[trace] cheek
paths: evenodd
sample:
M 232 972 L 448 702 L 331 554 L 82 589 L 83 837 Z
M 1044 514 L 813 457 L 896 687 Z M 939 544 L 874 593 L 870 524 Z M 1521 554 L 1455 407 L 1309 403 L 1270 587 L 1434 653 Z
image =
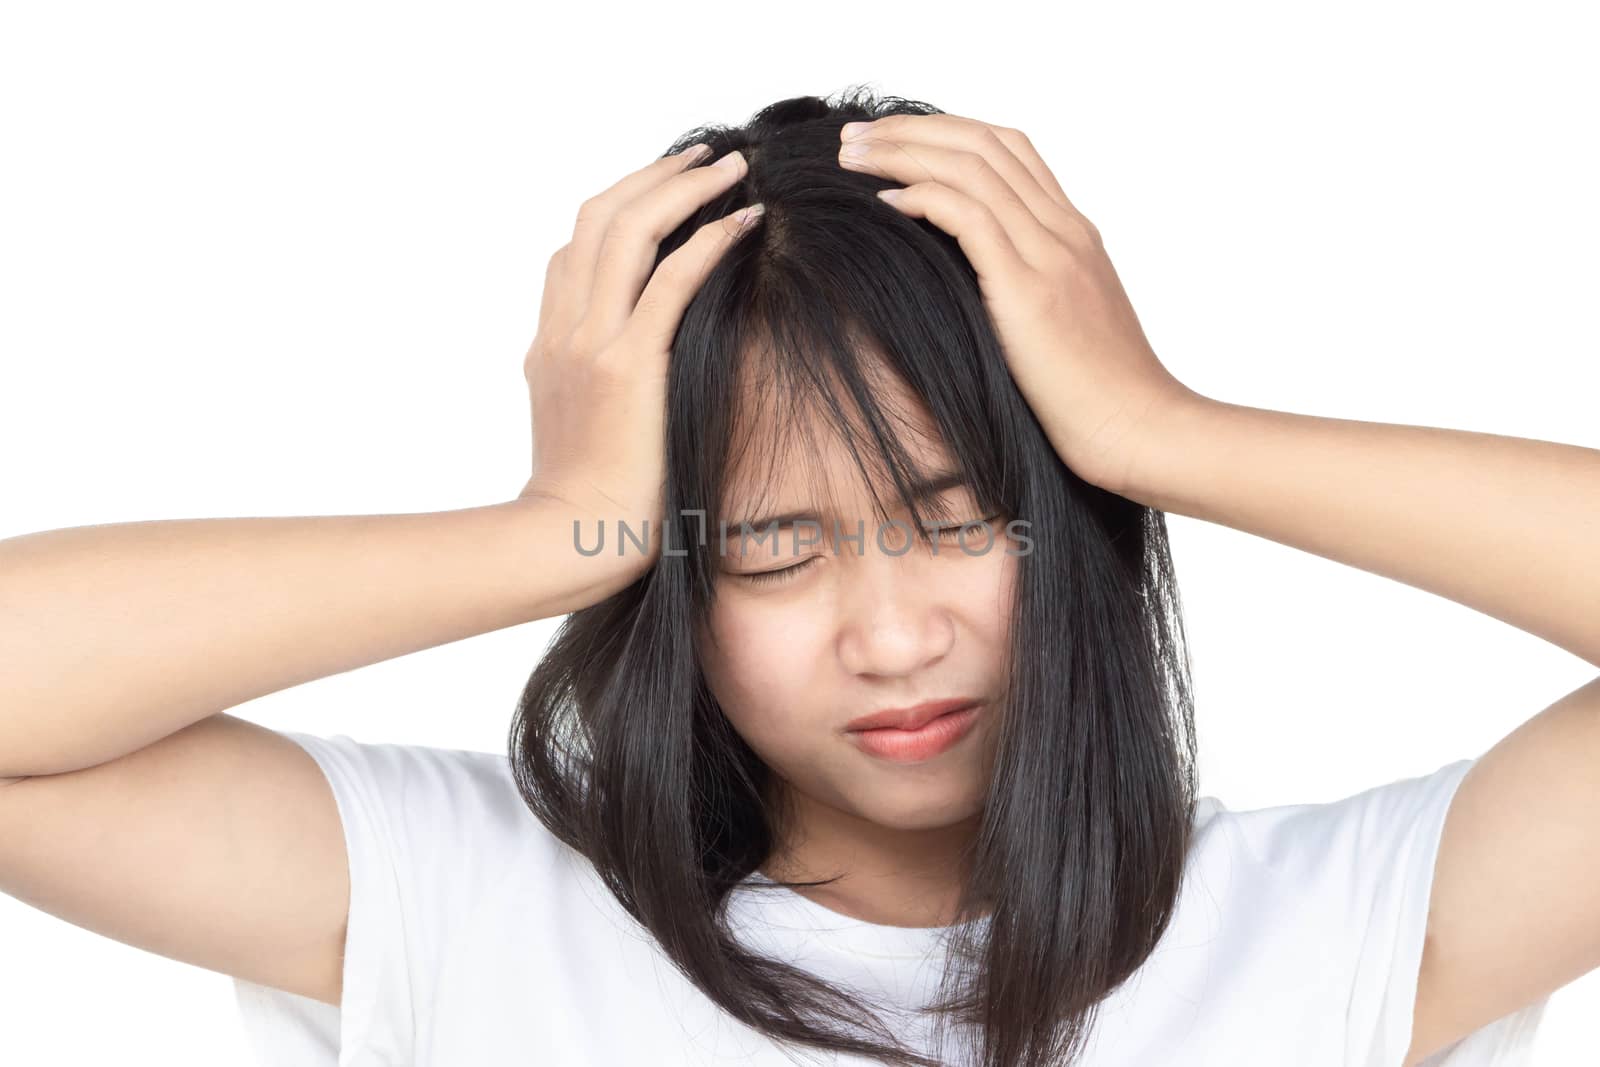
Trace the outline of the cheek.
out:
M 815 680 L 827 635 L 816 622 L 799 613 L 763 609 L 763 605 L 722 602 L 712 614 L 708 628 L 716 643 L 701 658 L 708 685 L 735 729 L 763 757 L 776 757 L 783 751 L 814 742 L 815 721 L 825 721 L 829 709 L 812 705 L 816 698 Z
M 941 577 L 941 584 L 952 611 L 959 612 L 969 632 L 988 648 L 1002 645 L 1007 640 L 1020 560 L 1019 556 L 1007 554 L 1007 548 L 1017 552 L 1016 543 L 999 536 L 986 551 L 976 552 L 982 543 L 974 543 L 975 555 L 958 557 Z

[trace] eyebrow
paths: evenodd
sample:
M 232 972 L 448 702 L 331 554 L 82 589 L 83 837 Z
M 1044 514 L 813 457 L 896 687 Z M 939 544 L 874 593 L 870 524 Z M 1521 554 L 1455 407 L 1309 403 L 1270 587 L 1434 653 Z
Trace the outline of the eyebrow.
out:
M 959 471 L 937 471 L 922 481 L 914 483 L 912 487 L 912 498 L 920 503 L 958 486 L 965 484 L 966 480 Z M 755 531 L 775 524 L 781 528 L 801 521 L 809 521 L 821 525 L 822 517 L 816 511 L 808 508 L 763 516 L 758 519 L 740 520 Z M 737 523 L 732 523 L 729 528 L 735 530 L 743 528 Z

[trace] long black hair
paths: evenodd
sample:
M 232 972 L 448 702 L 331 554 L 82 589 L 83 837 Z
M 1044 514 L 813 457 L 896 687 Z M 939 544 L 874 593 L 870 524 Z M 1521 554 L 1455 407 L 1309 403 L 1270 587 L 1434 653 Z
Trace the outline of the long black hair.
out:
M 718 535 L 729 468 L 739 449 L 804 431 L 808 412 L 866 430 L 844 434 L 882 520 L 887 494 L 912 515 L 916 537 L 926 540 L 924 505 L 909 493 L 915 465 L 873 373 L 887 368 L 922 404 L 982 509 L 1027 522 L 1033 547 L 1018 557 L 1005 697 L 979 831 L 964 863 L 960 913 L 988 919 L 945 928 L 947 962 L 937 1001 L 922 1007 L 943 1025 L 963 1026 L 982 1067 L 1040 1067 L 1078 1059 L 1100 1003 L 1148 959 L 1171 919 L 1184 875 L 1197 791 L 1190 671 L 1163 513 L 1082 481 L 1057 455 L 1009 373 L 971 265 L 952 236 L 875 198 L 891 182 L 837 165 L 843 123 L 939 108 L 857 87 L 829 99 L 806 95 L 768 105 L 743 126 L 701 125 L 666 149 L 669 154 L 705 140 L 716 157 L 737 147 L 748 159 L 748 175 L 661 241 L 657 264 L 702 225 L 748 203 L 764 202 L 765 216 L 716 266 L 684 314 L 671 346 L 667 401 L 665 513 L 667 551 L 627 590 L 567 616 L 526 684 L 508 735 L 513 773 L 524 800 L 554 835 L 585 856 L 620 903 L 691 982 L 728 1014 L 780 1042 L 923 1067 L 943 1062 L 903 1041 L 870 1003 L 787 962 L 750 951 L 729 930 L 728 897 L 773 854 L 780 819 L 769 769 L 729 724 L 700 670 L 697 639 L 715 597 Z M 759 418 L 740 410 L 746 396 L 764 397 Z M 771 463 L 800 454 L 770 443 Z M 825 884 L 776 881 L 771 890 Z

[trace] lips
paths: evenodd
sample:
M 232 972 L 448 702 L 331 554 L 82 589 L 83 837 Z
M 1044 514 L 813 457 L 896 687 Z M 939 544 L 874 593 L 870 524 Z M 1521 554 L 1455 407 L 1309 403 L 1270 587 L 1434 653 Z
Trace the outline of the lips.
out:
M 847 725 L 846 730 L 854 732 L 859 731 L 890 728 L 907 731 L 918 730 L 931 721 L 949 713 L 971 707 L 981 702 L 979 698 L 962 697 L 931 701 L 907 708 L 887 709 L 857 718 Z
M 947 712 L 928 721 L 918 728 L 909 730 L 890 727 L 850 731 L 849 736 L 863 752 L 879 759 L 904 764 L 919 763 L 933 758 L 951 749 L 968 735 L 983 709 L 983 705 L 973 705 Z

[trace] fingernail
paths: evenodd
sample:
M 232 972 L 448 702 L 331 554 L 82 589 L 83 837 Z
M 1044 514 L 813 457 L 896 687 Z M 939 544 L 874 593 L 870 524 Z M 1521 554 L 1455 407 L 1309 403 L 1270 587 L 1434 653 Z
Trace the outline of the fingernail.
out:
M 712 165 L 718 167 L 724 167 L 733 170 L 739 170 L 744 164 L 744 158 L 738 150 L 734 150 L 727 153 L 720 158 Z
M 853 121 L 844 125 L 841 130 L 841 135 L 842 139 L 847 141 L 860 136 L 865 133 L 870 123 L 862 121 Z
M 702 142 L 685 149 L 681 154 L 686 165 L 692 165 L 701 161 L 712 153 L 710 145 Z
M 749 206 L 735 213 L 734 217 L 739 227 L 743 228 L 755 222 L 763 213 L 765 208 L 763 203 L 757 203 Z

